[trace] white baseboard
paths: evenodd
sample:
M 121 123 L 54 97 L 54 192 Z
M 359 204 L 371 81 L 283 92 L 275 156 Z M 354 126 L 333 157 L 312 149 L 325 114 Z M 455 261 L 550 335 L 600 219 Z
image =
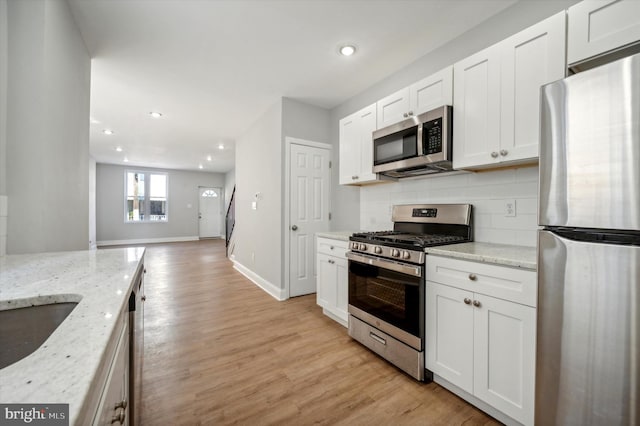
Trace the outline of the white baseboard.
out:
M 276 286 L 258 275 L 243 265 L 231 258 L 234 264 L 234 269 L 235 269 L 246 277 L 259 287 L 277 300 L 282 301 L 287 299 L 284 294 L 284 290 Z
M 97 244 L 98 247 L 105 246 L 119 245 L 140 244 L 168 243 L 173 242 L 177 242 L 198 241 L 200 237 L 196 236 L 189 236 L 185 237 L 178 237 L 156 238 L 135 239 L 119 240 L 112 240 L 98 241 Z

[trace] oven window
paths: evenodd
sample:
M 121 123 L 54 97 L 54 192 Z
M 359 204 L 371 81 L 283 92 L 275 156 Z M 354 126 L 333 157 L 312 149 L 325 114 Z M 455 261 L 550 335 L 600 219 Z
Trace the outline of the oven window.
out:
M 417 156 L 417 126 L 380 138 L 374 140 L 374 164 L 378 165 L 394 161 L 410 158 Z
M 420 322 L 420 304 L 422 299 L 421 284 L 422 278 L 410 276 L 381 268 L 356 262 L 349 261 L 349 304 L 354 306 L 417 337 L 421 337 Z

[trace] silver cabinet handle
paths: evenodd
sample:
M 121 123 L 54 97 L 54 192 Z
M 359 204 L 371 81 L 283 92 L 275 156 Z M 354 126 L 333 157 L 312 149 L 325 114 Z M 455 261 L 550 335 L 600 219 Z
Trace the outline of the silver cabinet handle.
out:
M 410 115 L 409 114 L 405 112 L 404 114 L 403 112 L 403 117 L 406 118 Z
M 127 405 L 127 401 L 125 400 L 123 400 L 115 404 L 114 409 L 115 410 L 120 409 L 118 408 L 126 409 Z
M 352 178 L 352 180 L 356 180 L 360 177 L 357 175 L 353 175 Z
M 298 229 L 297 225 L 294 225 L 290 228 L 294 231 L 298 230 Z
M 480 301 L 476 300 L 475 301 L 474 299 L 473 304 L 476 307 L 480 307 L 481 305 Z
M 383 345 L 386 345 L 386 340 L 378 336 L 372 332 L 370 332 L 369 335 L 372 339 Z
M 508 154 L 508 151 L 504 149 L 503 148 L 500 152 L 500 155 L 505 156 Z
M 470 273 L 468 277 L 470 281 L 475 281 L 477 280 L 477 276 L 475 274 L 471 273 L 471 275 Z
M 330 250 L 334 250 L 334 246 L 330 246 Z
M 494 152 L 491 153 L 491 157 L 493 158 L 497 158 L 499 154 L 498 153 L 494 151 Z
M 329 259 L 328 262 L 329 264 L 333 264 L 336 262 L 333 260 Z
M 143 302 L 146 301 L 146 295 L 143 295 L 141 298 L 141 299 Z
M 468 305 L 472 304 L 471 303 L 471 299 L 467 298 L 464 298 L 464 303 Z
M 413 114 L 413 111 L 409 111 L 408 114 L 409 116 L 413 116 L 414 112 Z

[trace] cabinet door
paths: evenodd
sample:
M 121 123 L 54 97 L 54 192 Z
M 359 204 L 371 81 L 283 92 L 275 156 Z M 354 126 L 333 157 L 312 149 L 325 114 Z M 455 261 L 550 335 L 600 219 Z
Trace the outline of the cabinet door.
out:
M 500 53 L 499 46 L 495 45 L 475 54 L 459 62 L 454 65 L 454 85 L 456 89 L 454 93 L 453 124 L 453 168 L 471 168 L 499 162 L 500 112 Z
M 427 281 L 426 285 L 425 346 L 425 367 L 440 376 L 469 393 L 473 392 L 473 349 L 474 343 L 473 322 L 474 308 L 470 303 L 473 297 L 473 293 Z M 465 298 L 469 302 L 465 304 Z
M 533 425 L 535 378 L 536 310 L 530 307 L 474 293 L 474 302 L 481 304 L 474 308 L 474 395 L 488 404 L 526 425 Z
M 113 419 L 118 417 L 123 420 L 119 424 L 129 425 L 128 398 L 129 373 L 128 369 L 129 353 L 129 330 L 126 325 L 122 330 L 120 334 L 117 346 L 104 388 L 93 423 L 91 423 L 95 426 L 111 425 Z
M 339 171 L 340 175 L 339 184 L 348 184 L 353 183 L 359 173 L 361 152 L 360 154 L 361 144 L 359 130 L 359 114 L 355 113 L 340 120 L 339 125 Z
M 568 39 L 567 62 L 572 65 L 640 40 L 640 2 L 636 0 L 612 0 L 608 1 L 596 0 L 585 0 L 573 6 L 568 9 Z
M 317 304 L 326 309 L 336 305 L 337 296 L 336 293 L 336 264 L 332 257 L 318 252 L 317 257 Z
M 412 84 L 409 88 L 409 101 L 410 99 L 409 111 L 416 115 L 426 112 L 443 105 L 453 105 L 453 67 L 450 66 L 416 83 Z
M 348 321 L 348 263 L 347 259 L 343 259 L 335 258 L 336 274 L 336 315 L 343 319 L 345 323 Z
M 377 129 L 379 129 L 396 123 L 408 117 L 409 107 L 409 88 L 407 87 L 392 94 L 382 99 L 377 102 Z
M 373 137 L 372 133 L 376 130 L 376 105 L 373 104 L 358 112 L 359 122 L 360 150 L 360 159 L 357 182 L 361 183 L 366 182 L 374 181 L 377 179 L 376 174 L 372 172 L 373 166 Z
M 504 162 L 522 162 L 527 159 L 535 161 L 538 156 L 538 147 L 540 120 L 540 89 L 542 85 L 564 78 L 565 74 L 565 12 L 563 11 L 501 42 L 501 108 L 500 159 Z

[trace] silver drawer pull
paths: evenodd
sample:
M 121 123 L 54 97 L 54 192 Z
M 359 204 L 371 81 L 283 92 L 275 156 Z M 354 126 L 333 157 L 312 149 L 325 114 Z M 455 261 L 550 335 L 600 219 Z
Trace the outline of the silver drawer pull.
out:
M 115 404 L 114 409 L 115 410 L 120 409 L 118 408 L 126 409 L 127 405 L 127 401 L 125 400 L 123 400 Z
M 475 300 L 474 299 L 473 304 L 475 307 L 480 307 L 481 305 L 480 301 Z
M 386 346 L 386 340 L 378 336 L 372 332 L 370 332 L 369 335 L 371 338 L 381 344 Z
M 475 274 L 471 273 L 471 275 L 470 273 L 468 277 L 471 281 L 475 281 L 477 280 L 477 276 Z
M 472 301 L 470 301 L 472 300 L 468 298 L 464 298 L 464 303 L 468 305 L 470 305 Z
M 330 246 L 330 250 L 334 250 L 334 246 Z
M 124 411 L 120 411 L 117 415 L 112 417 L 111 424 L 116 423 L 116 422 L 122 424 L 123 424 L 125 420 L 125 416 L 126 416 Z

